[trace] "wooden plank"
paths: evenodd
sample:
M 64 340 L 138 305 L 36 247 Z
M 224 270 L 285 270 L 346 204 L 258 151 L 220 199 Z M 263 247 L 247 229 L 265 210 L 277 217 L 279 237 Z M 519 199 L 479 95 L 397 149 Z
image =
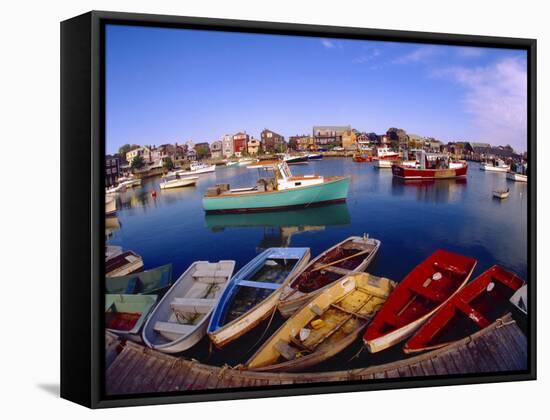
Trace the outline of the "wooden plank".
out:
M 387 378 L 398 378 L 400 377 L 398 369 L 394 369 L 386 371 L 386 374 Z
M 436 372 L 433 366 L 431 359 L 427 359 L 427 360 L 422 361 L 421 360 L 420 365 L 425 373 L 426 376 L 435 376 L 436 374 Z
M 478 372 L 493 372 L 494 370 L 493 362 L 487 359 L 480 350 L 478 345 L 474 340 L 465 346 L 465 348 L 470 354 L 472 359 L 477 367 Z
M 106 382 L 107 394 L 110 395 L 126 393 L 123 386 L 124 381 L 137 363 L 140 358 L 140 356 L 136 350 L 127 347 L 122 351 L 126 353 L 124 358 L 121 358 L 119 369 L 109 375 L 108 379 Z M 113 376 L 113 373 L 116 373 L 116 376 Z
M 383 371 L 379 372 L 375 372 L 374 375 L 374 379 L 385 379 L 386 377 L 386 373 Z
M 214 372 L 210 372 L 208 379 L 204 385 L 205 389 L 216 389 L 219 382 L 219 379 L 217 373 Z
M 136 369 L 132 372 L 133 380 L 126 385 L 125 390 L 129 393 L 137 393 L 141 391 L 146 393 L 146 389 L 143 389 L 150 380 L 154 374 L 153 365 L 158 359 L 144 353 L 142 356 L 143 364 Z
M 163 381 L 159 384 L 158 391 L 161 392 L 167 392 L 173 390 L 173 385 L 177 378 L 177 374 L 178 366 L 181 362 L 180 359 L 175 359 L 168 370 L 168 372 Z
M 503 341 L 506 340 L 509 344 L 508 349 L 514 356 L 515 366 L 523 366 L 518 369 L 526 369 L 528 356 L 527 351 L 528 347 L 527 338 L 516 324 L 511 324 L 495 329 L 495 334 L 501 337 Z
M 502 370 L 507 371 L 514 369 L 513 364 L 514 364 L 511 359 L 507 344 L 508 343 L 500 341 L 495 334 L 489 334 L 483 337 L 482 343 L 488 350 Z
M 408 367 L 410 366 L 404 366 L 397 369 L 400 377 L 409 377 L 413 376 L 410 368 Z
M 460 372 L 456 366 L 452 357 L 447 353 L 439 356 L 440 361 L 441 361 L 446 368 L 448 374 L 456 374 L 460 373 Z
M 476 373 L 476 367 L 468 352 L 467 351 L 453 350 L 449 352 L 449 355 L 453 360 L 460 374 Z
M 170 360 L 158 359 L 159 367 L 156 375 L 153 379 L 150 384 L 151 392 L 158 392 L 162 383 L 170 370 L 176 362 L 176 359 Z
M 424 371 L 419 363 L 417 363 L 409 366 L 412 378 L 413 377 L 418 377 L 425 376 L 425 372 Z
M 145 363 L 144 356 L 143 352 L 134 351 L 133 362 L 131 365 L 129 364 L 128 368 L 119 384 L 119 393 L 123 393 L 126 394 L 131 393 L 131 389 L 135 378 L 140 370 L 135 367 L 141 366 Z
M 444 362 L 442 361 L 440 356 L 438 356 L 431 359 L 431 361 L 436 375 L 445 375 L 449 373 L 446 366 Z

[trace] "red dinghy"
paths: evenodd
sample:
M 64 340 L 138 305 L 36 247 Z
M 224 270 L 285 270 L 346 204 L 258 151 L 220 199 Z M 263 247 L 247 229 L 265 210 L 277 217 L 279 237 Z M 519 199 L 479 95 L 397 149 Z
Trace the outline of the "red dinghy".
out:
M 477 263 L 475 259 L 442 250 L 438 250 L 414 269 L 402 280 L 381 309 L 365 333 L 363 339 L 366 346 L 371 353 L 375 353 L 390 347 L 410 336 L 415 331 L 459 290 L 467 283 Z
M 436 314 L 421 327 L 418 331 L 406 344 L 403 350 L 407 353 L 412 353 L 439 348 L 468 336 L 488 326 L 505 313 L 507 304 L 510 298 L 518 289 L 524 285 L 524 281 L 513 273 L 507 271 L 500 267 L 495 265 L 483 273 L 472 282 L 463 288 L 438 310 Z

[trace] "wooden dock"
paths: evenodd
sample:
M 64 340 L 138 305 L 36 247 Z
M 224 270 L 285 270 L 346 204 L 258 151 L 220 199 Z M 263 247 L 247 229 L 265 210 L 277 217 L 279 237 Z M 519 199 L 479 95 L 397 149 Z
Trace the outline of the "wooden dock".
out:
M 230 388 L 237 387 L 241 388 L 319 382 L 370 380 L 385 378 L 414 377 L 492 372 L 520 371 L 527 369 L 527 338 L 509 314 L 483 330 L 458 342 L 438 350 L 386 364 L 340 371 L 309 373 L 281 373 L 257 372 L 228 367 L 209 366 L 193 360 L 179 358 L 161 353 L 130 342 L 126 343 L 120 351 L 121 344 L 110 335 L 106 341 L 107 368 L 106 377 L 106 390 L 108 395 Z

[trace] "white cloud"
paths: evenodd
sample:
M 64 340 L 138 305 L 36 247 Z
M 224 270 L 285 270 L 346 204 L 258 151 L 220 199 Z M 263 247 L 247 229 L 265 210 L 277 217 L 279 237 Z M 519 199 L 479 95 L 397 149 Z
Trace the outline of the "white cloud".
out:
M 430 59 L 439 54 L 441 50 L 434 46 L 423 46 L 417 48 L 411 52 L 402 56 L 398 57 L 393 60 L 393 63 L 398 64 L 408 64 L 412 63 L 423 62 Z
M 477 47 L 457 47 L 456 49 L 456 53 L 458 57 L 465 58 L 476 58 L 482 56 L 484 53 L 484 49 Z
M 336 45 L 335 44 L 333 41 L 327 39 L 323 39 L 322 38 L 321 43 L 325 48 L 330 49 L 335 48 Z
M 380 50 L 377 48 L 372 48 L 372 49 L 361 55 L 353 59 L 352 62 L 358 64 L 363 64 L 369 62 L 370 62 L 381 54 Z
M 465 111 L 471 114 L 477 131 L 477 139 L 496 145 L 510 144 L 519 151 L 526 151 L 527 141 L 527 75 L 525 61 L 515 58 L 507 58 L 488 66 L 471 68 L 461 67 L 453 67 L 436 71 L 434 75 L 440 77 L 448 77 L 466 88 L 464 100 Z

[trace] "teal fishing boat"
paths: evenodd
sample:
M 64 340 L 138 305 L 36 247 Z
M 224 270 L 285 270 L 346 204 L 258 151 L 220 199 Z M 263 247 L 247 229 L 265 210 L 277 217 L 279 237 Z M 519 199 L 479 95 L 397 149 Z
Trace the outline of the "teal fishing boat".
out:
M 277 209 L 284 209 L 329 203 L 342 202 L 346 200 L 348 192 L 350 177 L 335 176 L 331 177 L 325 177 L 318 175 L 307 175 L 293 176 L 286 162 L 282 161 L 265 161 L 255 167 L 260 171 L 260 177 L 255 186 L 243 188 L 231 189 L 228 184 L 220 184 L 208 189 L 203 199 L 203 207 L 206 212 L 234 212 L 267 211 Z
M 172 264 L 167 264 L 153 269 L 124 276 L 118 277 L 106 277 L 105 282 L 106 293 L 111 294 L 162 294 L 173 284 L 172 273 Z

